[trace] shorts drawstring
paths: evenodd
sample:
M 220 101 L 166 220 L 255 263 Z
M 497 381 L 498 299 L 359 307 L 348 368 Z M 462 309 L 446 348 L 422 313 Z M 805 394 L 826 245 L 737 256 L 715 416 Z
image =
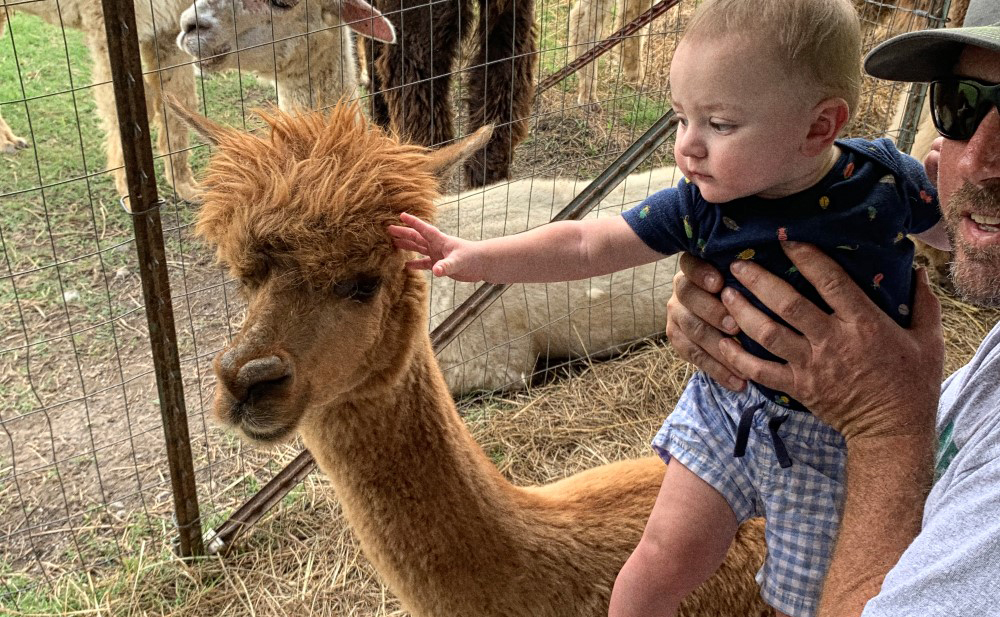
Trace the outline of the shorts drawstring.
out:
M 745 455 L 746 448 L 754 414 L 765 406 L 762 402 L 744 410 L 741 414 L 737 429 L 734 456 L 741 457 Z M 787 415 L 771 418 L 768 423 L 768 429 L 770 434 L 775 455 L 781 468 L 788 468 L 793 464 L 786 447 L 777 432 L 779 427 L 790 417 Z
M 768 425 L 774 451 L 781 468 L 788 468 L 792 466 L 792 461 L 788 453 L 785 445 L 778 434 L 778 428 L 789 418 L 789 414 L 778 417 L 770 418 Z

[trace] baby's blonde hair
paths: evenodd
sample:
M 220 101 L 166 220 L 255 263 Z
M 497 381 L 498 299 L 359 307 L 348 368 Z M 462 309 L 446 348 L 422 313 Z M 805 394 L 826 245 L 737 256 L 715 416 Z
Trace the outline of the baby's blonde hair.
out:
M 823 98 L 839 97 L 847 101 L 852 116 L 858 106 L 861 77 L 861 34 L 859 17 L 850 0 L 706 0 L 694 11 L 683 37 L 715 37 L 736 35 L 750 38 L 772 48 L 778 60 L 787 63 L 787 68 L 809 80 Z

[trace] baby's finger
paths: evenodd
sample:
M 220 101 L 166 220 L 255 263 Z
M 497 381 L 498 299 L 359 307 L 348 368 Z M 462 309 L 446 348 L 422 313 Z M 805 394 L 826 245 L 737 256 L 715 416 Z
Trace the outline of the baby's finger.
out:
M 417 252 L 425 255 L 429 255 L 429 246 L 424 242 L 415 242 L 407 238 L 394 238 L 393 243 L 394 246 L 399 249 Z
M 409 227 L 390 225 L 387 229 L 390 236 L 394 238 L 407 239 L 414 241 L 423 241 L 423 236 L 416 230 Z
M 437 277 L 452 276 L 456 267 L 456 265 L 453 260 L 447 259 L 441 259 L 436 262 L 431 269 L 432 273 Z
M 431 269 L 433 264 L 434 264 L 434 260 L 429 258 L 424 258 L 422 259 L 411 260 L 406 262 L 406 268 L 416 270 L 427 270 Z
M 408 226 L 415 230 L 421 235 L 434 234 L 440 235 L 441 233 L 437 228 L 417 217 L 406 213 L 401 213 L 400 220 Z

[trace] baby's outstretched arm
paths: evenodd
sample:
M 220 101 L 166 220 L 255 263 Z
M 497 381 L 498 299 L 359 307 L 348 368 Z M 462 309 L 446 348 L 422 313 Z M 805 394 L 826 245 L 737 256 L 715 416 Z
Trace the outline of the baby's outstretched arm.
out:
M 401 220 L 406 226 L 389 226 L 388 230 L 396 248 L 418 252 L 427 257 L 407 262 L 409 268 L 430 269 L 435 276 L 447 276 L 460 281 L 487 281 L 495 283 L 511 283 L 554 282 L 588 278 L 655 261 L 665 256 L 646 245 L 634 232 L 623 217 L 617 216 L 579 221 L 563 221 L 547 224 L 519 234 L 481 241 L 468 241 L 445 234 L 435 227 L 409 214 L 401 214 Z

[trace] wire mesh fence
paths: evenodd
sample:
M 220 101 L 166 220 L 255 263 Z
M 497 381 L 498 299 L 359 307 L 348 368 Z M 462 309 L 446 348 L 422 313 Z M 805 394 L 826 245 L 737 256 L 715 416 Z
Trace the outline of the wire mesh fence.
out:
M 548 79 L 600 40 L 636 19 L 651 4 L 633 0 L 541 0 L 509 3 L 508 12 L 452 0 L 378 6 L 403 33 L 395 45 L 365 44 L 338 13 L 313 0 L 283 8 L 245 0 L 135 0 L 137 32 L 154 145 L 165 261 L 172 304 L 202 530 L 216 529 L 300 452 L 297 445 L 267 451 L 251 448 L 211 424 L 212 359 L 238 331 L 244 307 L 235 287 L 192 231 L 198 196 L 195 177 L 210 154 L 165 107 L 159 95 L 168 94 L 224 124 L 257 129 L 251 108 L 274 104 L 289 110 L 327 107 L 342 97 L 360 97 L 367 114 L 428 145 L 468 133 L 486 120 L 510 129 L 494 153 L 457 175 L 439 205 L 443 217 L 468 236 L 509 233 L 549 220 L 670 109 L 668 75 L 673 49 L 696 2 L 681 0 L 647 25 L 632 29 L 610 52 L 563 80 Z M 104 18 L 99 4 L 58 0 L 4 0 L 0 12 L 7 29 L 0 41 L 0 306 L 0 582 L 0 607 L 26 611 L 64 579 L 89 580 L 142 554 L 174 552 L 178 534 L 155 371 L 124 171 L 122 145 L 116 118 Z M 673 264 L 665 261 L 650 273 L 632 272 L 570 286 L 510 289 L 464 330 L 442 361 L 450 386 L 468 411 L 483 403 L 476 391 L 520 389 L 551 377 L 573 357 L 600 358 L 632 340 L 661 332 Z M 945 0 L 859 0 L 867 49 L 894 33 L 942 25 L 951 5 Z M 848 134 L 898 136 L 901 86 L 865 79 L 860 109 Z M 472 291 L 442 284 L 433 289 L 431 327 L 439 325 Z M 597 210 L 618 213 L 664 185 L 649 180 L 612 194 Z M 670 166 L 670 142 L 652 152 L 641 170 Z M 419 55 L 427 70 L 387 76 L 393 61 L 412 67 Z M 454 15 L 446 29 L 434 24 L 433 15 Z M 658 180 L 674 185 L 680 174 Z

